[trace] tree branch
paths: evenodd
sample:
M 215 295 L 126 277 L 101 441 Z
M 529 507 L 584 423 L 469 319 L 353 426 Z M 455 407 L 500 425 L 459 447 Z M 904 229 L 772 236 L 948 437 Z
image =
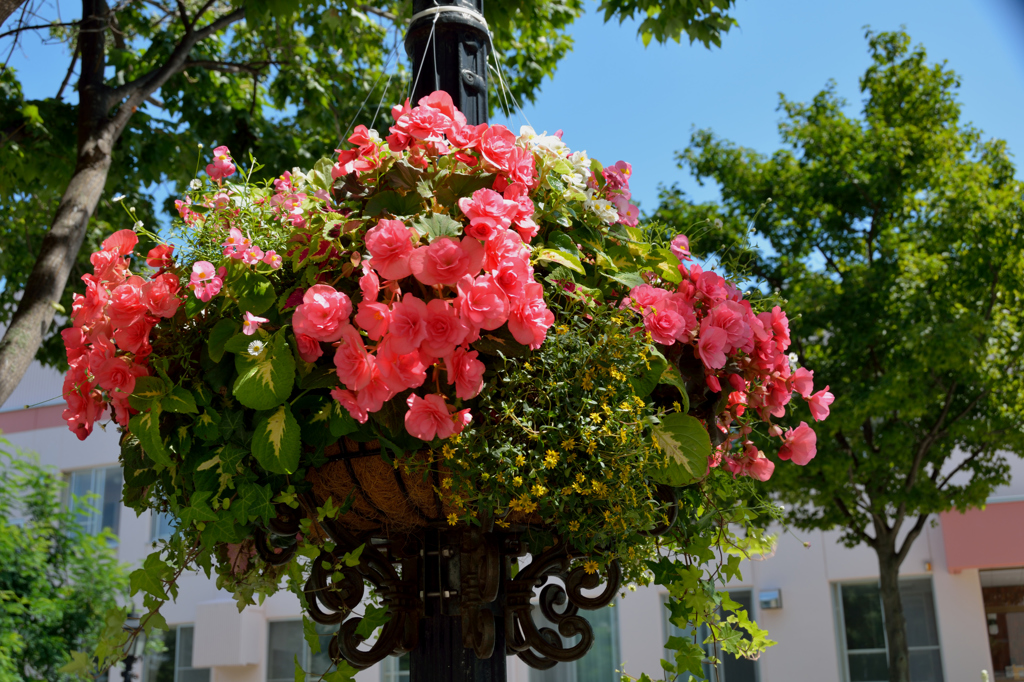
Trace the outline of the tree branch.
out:
M 904 485 L 904 490 L 909 492 L 916 482 L 917 474 L 924 457 L 938 438 L 943 434 L 942 428 L 948 415 L 958 384 L 954 380 L 948 389 L 945 402 L 941 411 L 930 432 L 921 442 Z M 900 508 L 901 512 L 905 507 L 905 503 L 901 503 Z
M 983 450 L 977 450 L 964 459 L 945 476 L 943 477 L 941 482 L 936 482 L 936 490 L 943 490 L 955 474 L 961 470 L 967 465 L 978 458 L 983 452 Z M 933 480 L 938 478 L 938 476 L 941 472 L 941 470 L 937 470 L 933 478 Z
M 274 63 L 269 61 L 261 62 L 254 62 L 246 64 L 208 60 L 190 60 L 185 63 L 183 67 L 185 69 L 192 67 L 200 67 L 234 74 L 243 73 L 254 75 L 262 75 L 262 70 Z
M 867 534 L 857 522 L 857 517 L 851 512 L 843 500 L 837 496 L 833 496 L 833 500 L 837 507 L 844 516 L 846 516 L 850 523 L 850 527 L 856 535 L 872 548 L 876 547 L 876 539 Z
M 901 565 L 908 553 L 910 548 L 923 529 L 929 515 L 923 513 L 917 520 L 904 539 L 902 547 L 898 551 L 895 556 L 897 566 Z
M 62 100 L 62 94 L 70 79 L 79 56 L 79 45 L 77 40 L 76 40 L 74 49 L 72 59 L 65 76 L 57 93 L 55 98 L 58 102 Z
M 14 29 L 1 33 L 0 34 L 0 39 L 25 31 L 36 30 L 59 27 L 77 26 L 82 22 L 78 21 L 72 22 L 56 22 L 27 26 L 20 26 Z
M 360 5 L 356 7 L 360 11 L 376 15 L 395 22 L 398 18 L 395 14 L 382 10 L 366 5 Z

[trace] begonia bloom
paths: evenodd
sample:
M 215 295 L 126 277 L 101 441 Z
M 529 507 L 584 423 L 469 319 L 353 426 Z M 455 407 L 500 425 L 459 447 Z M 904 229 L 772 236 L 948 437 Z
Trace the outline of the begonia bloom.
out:
M 816 432 L 804 421 L 795 429 L 788 429 L 785 434 L 785 442 L 779 453 L 779 458 L 783 460 L 791 460 L 796 464 L 802 466 L 807 465 L 816 455 Z
M 807 401 L 812 417 L 816 421 L 821 421 L 827 418 L 830 413 L 830 405 L 835 401 L 835 396 L 829 392 L 829 386 L 810 396 Z
M 376 226 L 367 231 L 364 240 L 371 257 L 371 265 L 382 278 L 395 280 L 407 277 L 412 273 L 409 261 L 414 249 L 411 232 L 401 221 L 381 219 Z
M 405 426 L 410 435 L 425 441 L 432 441 L 435 437 L 446 439 L 454 433 L 454 422 L 442 395 L 430 394 L 422 398 L 412 393 L 407 399 L 408 410 L 404 418 Z

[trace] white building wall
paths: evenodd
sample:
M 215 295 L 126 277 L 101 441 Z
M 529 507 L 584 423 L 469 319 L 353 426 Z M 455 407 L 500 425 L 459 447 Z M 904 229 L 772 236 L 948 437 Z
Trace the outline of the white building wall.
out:
M 728 587 L 750 589 L 754 599 L 754 616 L 778 644 L 767 651 L 759 662 L 760 682 L 840 681 L 839 638 L 832 600 L 833 583 L 877 579 L 878 571 L 874 551 L 862 545 L 849 550 L 838 543 L 838 532 L 781 532 L 773 557 L 743 563 L 743 581 Z M 264 682 L 266 674 L 268 622 L 300 618 L 299 600 L 283 591 L 239 615 L 231 597 L 202 574 L 183 575 L 179 599 L 162 610 L 169 624 L 196 623 L 195 664 L 215 663 L 210 682 Z M 946 568 L 942 533 L 936 521 L 919 536 L 902 568 L 902 575 L 932 577 L 946 682 L 977 682 L 982 670 L 992 671 L 978 571 L 972 570 L 953 575 Z M 663 678 L 659 661 L 663 655 L 664 619 L 661 588 L 650 587 L 631 592 L 614 607 L 618 612 L 621 670 L 635 677 L 646 671 L 654 680 Z M 15 446 L 38 453 L 42 462 L 65 471 L 118 464 L 117 427 L 107 425 L 82 443 L 63 426 L 23 431 L 4 436 Z M 59 404 L 60 375 L 34 365 L 0 415 L 40 402 Z M 121 508 L 119 559 L 136 565 L 152 550 L 149 513 L 137 516 L 126 508 Z M 1024 498 L 1024 464 L 1015 458 L 1013 482 L 996 492 L 992 502 Z M 760 611 L 756 600 L 759 590 L 782 590 L 783 608 Z M 509 682 L 529 682 L 529 669 L 517 658 L 509 658 Z M 358 674 L 357 682 L 376 682 L 381 679 L 379 665 Z

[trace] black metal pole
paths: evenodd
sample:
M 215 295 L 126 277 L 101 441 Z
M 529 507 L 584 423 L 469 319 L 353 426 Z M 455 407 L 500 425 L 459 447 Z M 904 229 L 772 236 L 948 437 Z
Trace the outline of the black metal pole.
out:
M 132 670 L 137 657 L 133 655 L 128 655 L 124 660 L 124 668 L 122 676 L 124 682 L 132 682 L 133 678 Z
M 412 0 L 413 16 L 405 41 L 406 48 L 413 70 L 414 86 L 412 104 L 435 90 L 442 90 L 451 95 L 455 104 L 465 115 L 469 124 L 487 123 L 487 67 L 490 43 L 483 15 L 483 0 Z

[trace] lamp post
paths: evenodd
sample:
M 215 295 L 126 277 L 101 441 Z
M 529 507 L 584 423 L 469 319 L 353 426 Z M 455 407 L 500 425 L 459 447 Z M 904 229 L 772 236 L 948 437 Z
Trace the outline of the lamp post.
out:
M 123 630 L 133 634 L 126 643 L 124 651 L 125 652 L 123 678 L 123 682 L 132 682 L 132 670 L 136 660 L 143 658 L 147 638 L 144 630 L 140 628 L 140 619 L 137 613 L 133 611 L 127 617 Z

